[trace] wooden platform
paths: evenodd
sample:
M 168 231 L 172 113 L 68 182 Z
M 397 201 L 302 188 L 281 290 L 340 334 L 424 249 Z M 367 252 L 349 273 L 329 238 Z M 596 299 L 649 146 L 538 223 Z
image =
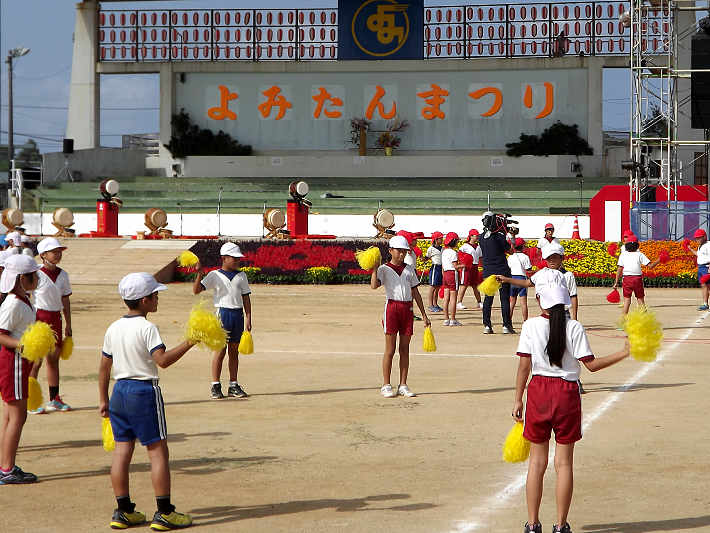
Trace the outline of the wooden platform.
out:
M 173 262 L 182 250 L 189 249 L 197 241 L 184 239 L 148 240 L 134 240 L 127 238 L 69 238 L 60 240 L 67 249 L 64 253 L 60 266 L 70 274 L 71 285 L 109 285 L 116 286 L 124 276 L 132 272 L 147 272 L 155 276 L 158 281 L 163 283 L 172 281 Z

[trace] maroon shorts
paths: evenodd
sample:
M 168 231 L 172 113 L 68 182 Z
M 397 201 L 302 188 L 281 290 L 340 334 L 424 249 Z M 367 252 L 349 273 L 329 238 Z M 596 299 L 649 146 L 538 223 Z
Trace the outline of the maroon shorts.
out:
M 31 362 L 3 346 L 0 349 L 0 394 L 5 402 L 24 399 L 28 397 L 28 382 L 32 366 Z
M 473 264 L 472 267 L 466 267 L 463 271 L 463 280 L 461 285 L 466 286 L 471 286 L 475 287 L 479 284 L 478 281 L 478 264 Z
M 57 311 L 56 312 L 37 309 L 36 316 L 37 321 L 40 321 L 48 324 L 55 333 L 57 344 L 57 348 L 62 348 L 62 323 L 61 312 Z
M 385 335 L 395 335 L 397 334 L 411 336 L 413 335 L 413 306 L 412 301 L 407 301 L 387 300 L 382 321 Z
M 637 298 L 644 298 L 645 296 L 643 281 L 642 276 L 624 276 L 622 281 L 623 297 L 626 298 L 631 298 L 632 294 Z
M 528 385 L 523 437 L 534 443 L 548 442 L 554 429 L 556 442 L 560 444 L 571 444 L 582 439 L 581 420 L 582 416 L 580 391 L 577 383 L 556 378 L 534 375 Z
M 449 271 L 444 271 L 443 274 L 443 285 L 442 285 L 444 289 L 448 288 L 451 290 L 456 291 L 458 288 L 458 274 L 454 269 Z

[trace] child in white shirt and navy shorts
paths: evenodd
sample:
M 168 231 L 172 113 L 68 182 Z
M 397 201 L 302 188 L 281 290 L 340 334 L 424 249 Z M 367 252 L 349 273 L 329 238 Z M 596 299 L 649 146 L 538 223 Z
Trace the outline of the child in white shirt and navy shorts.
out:
M 40 414 L 53 411 L 65 412 L 70 410 L 70 406 L 63 401 L 59 394 L 59 360 L 64 337 L 72 337 L 71 309 L 69 299 L 72 293 L 68 274 L 56 265 L 62 260 L 62 254 L 66 247 L 62 246 L 57 239 L 50 237 L 41 241 L 38 245 L 38 252 L 43 261 L 43 265 L 38 272 L 38 283 L 37 288 L 34 292 L 34 300 L 38 321 L 44 322 L 50 325 L 56 336 L 57 346 L 55 351 L 47 356 L 47 378 L 49 389 L 49 400 L 45 408 L 39 407 L 29 414 Z M 39 360 L 35 362 L 32 369 L 31 376 L 37 379 L 43 360 Z M 66 325 L 62 329 L 62 312 Z
M 557 517 L 553 533 L 572 533 L 567 519 L 572 498 L 574 444 L 582 438 L 582 419 L 581 398 L 578 384 L 581 361 L 592 373 L 610 366 L 629 356 L 629 346 L 610 356 L 595 358 L 581 323 L 565 317 L 565 306 L 571 303 L 567 288 L 551 270 L 544 284 L 541 279 L 536 285 L 536 297 L 543 312 L 542 316 L 529 319 L 522 326 L 517 354 L 520 358 L 516 381 L 516 390 L 512 416 L 518 422 L 524 422 L 523 435 L 531 444 L 526 492 L 527 496 L 528 521 L 525 525 L 524 533 L 543 533 L 539 517 L 544 475 L 548 465 L 549 443 L 554 430 L 556 444 L 554 461 L 557 477 Z M 527 402 L 522 403 L 527 385 Z M 527 381 L 532 372 L 532 380 Z
M 531 262 L 527 254 L 522 251 L 525 245 L 525 241 L 521 238 L 516 238 L 513 244 L 516 252 L 510 255 L 507 260 L 511 273 L 511 278 L 518 280 L 526 280 L 529 272 L 532 268 Z M 520 296 L 523 321 L 528 320 L 528 314 L 527 295 L 528 297 L 527 287 L 520 287 L 512 284 L 510 296 L 510 307 L 511 323 L 518 297 Z
M 413 267 L 404 264 L 404 259 L 410 248 L 406 238 L 402 236 L 393 236 L 389 242 L 391 261 L 372 270 L 371 287 L 374 290 L 384 285 L 387 299 L 382 322 L 386 341 L 383 362 L 383 378 L 384 384 L 381 389 L 381 394 L 388 399 L 400 395 L 411 398 L 416 395 L 408 388 L 407 381 L 409 365 L 409 349 L 413 328 L 414 317 L 412 299 L 416 302 L 422 314 L 425 327 L 429 327 L 431 324 L 426 314 L 423 302 L 418 290 L 419 281 Z M 397 344 L 397 335 L 399 335 L 399 385 L 395 393 L 391 385 L 391 372 L 393 359 Z
M 197 275 L 193 285 L 193 294 L 199 294 L 205 290 L 214 290 L 213 299 L 221 322 L 228 335 L 228 346 L 214 354 L 212 366 L 212 380 L 211 397 L 215 399 L 221 399 L 225 397 L 222 392 L 220 378 L 225 354 L 228 354 L 229 382 L 228 397 L 245 398 L 249 396 L 237 382 L 239 363 L 238 347 L 243 331 L 251 331 L 251 314 L 250 289 L 246 273 L 237 270 L 243 256 L 238 245 L 228 241 L 221 248 L 222 268 L 209 272 L 206 276 L 200 263 L 196 264 Z
M 659 264 L 660 258 L 652 261 L 639 251 L 639 245 L 638 238 L 632 234 L 627 240 L 625 245 L 626 251 L 621 252 L 617 265 L 618 265 L 615 282 L 613 288 L 617 289 L 619 281 L 623 276 L 622 284 L 624 303 L 622 311 L 622 316 L 626 315 L 630 309 L 632 295 L 636 297 L 639 306 L 645 306 L 645 296 L 642 267 L 647 266 L 650 270 Z
M 16 464 L 17 451 L 21 435 L 27 416 L 28 385 L 32 363 L 22 356 L 19 341 L 26 329 L 35 322 L 35 312 L 27 296 L 27 292 L 35 289 L 37 285 L 36 271 L 40 268 L 33 259 L 23 255 L 12 255 L 5 259 L 4 269 L 0 278 L 0 292 L 8 295 L 0 307 L 0 394 L 4 403 L 3 410 L 3 426 L 0 432 L 0 485 L 35 483 L 38 476 L 21 470 Z

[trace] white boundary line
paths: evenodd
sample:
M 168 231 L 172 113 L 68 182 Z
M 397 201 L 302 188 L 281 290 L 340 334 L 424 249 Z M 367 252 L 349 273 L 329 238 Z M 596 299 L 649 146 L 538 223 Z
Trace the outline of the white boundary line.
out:
M 583 433 L 621 398 L 623 393 L 627 391 L 652 370 L 668 356 L 683 342 L 688 339 L 694 330 L 693 326 L 688 328 L 681 338 L 675 344 L 662 350 L 654 362 L 646 364 L 630 379 L 616 391 L 614 392 L 588 416 L 584 416 Z M 479 507 L 472 510 L 472 515 L 489 515 L 498 511 L 510 498 L 518 493 L 526 486 L 527 471 L 517 476 L 514 480 Z M 482 522 L 469 522 L 461 521 L 450 533 L 469 533 L 477 530 L 487 525 Z M 554 443 L 550 450 L 548 469 L 554 461 Z M 701 318 L 693 321 L 694 324 L 706 318 L 710 313 L 705 313 Z

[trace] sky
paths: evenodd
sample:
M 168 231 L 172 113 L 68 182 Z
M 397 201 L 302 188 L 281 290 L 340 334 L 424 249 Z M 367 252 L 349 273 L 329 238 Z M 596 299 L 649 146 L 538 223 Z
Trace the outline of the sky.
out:
M 22 46 L 30 49 L 30 53 L 15 61 L 13 68 L 14 144 L 17 149 L 30 137 L 34 139 L 43 153 L 61 151 L 61 140 L 66 133 L 72 56 L 72 39 L 74 30 L 76 0 L 0 0 L 0 45 L 3 61 L 0 79 L 0 144 L 7 144 L 8 93 L 7 66 L 4 62 L 7 50 Z M 157 75 L 101 76 L 101 145 L 107 147 L 121 146 L 121 134 L 157 133 L 159 128 L 159 80 Z M 260 8 L 264 9 L 289 8 L 337 8 L 337 0 L 186 0 L 179 1 L 103 3 L 103 9 L 121 9 Z M 628 131 L 630 123 L 630 74 L 626 69 L 606 69 L 604 77 L 604 109 L 603 124 L 605 130 Z M 425 6 L 470 5 L 503 3 L 495 0 L 483 0 L 476 2 L 425 0 Z

